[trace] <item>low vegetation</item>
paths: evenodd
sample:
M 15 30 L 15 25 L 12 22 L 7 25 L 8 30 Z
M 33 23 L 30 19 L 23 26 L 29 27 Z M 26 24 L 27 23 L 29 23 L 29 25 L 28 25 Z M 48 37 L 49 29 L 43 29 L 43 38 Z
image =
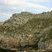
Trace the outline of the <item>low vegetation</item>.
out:
M 17 50 L 25 52 L 25 51 L 28 52 L 36 52 L 40 51 L 41 48 L 41 52 L 47 52 L 47 50 L 51 50 L 52 52 L 51 48 L 52 50 L 52 11 L 50 12 L 44 12 L 40 14 L 34 14 L 27 12 L 20 12 L 22 13 L 18 14 L 17 13 L 12 15 L 11 18 L 2 23 L 3 24 L 0 23 L 1 24 L 0 27 L 0 48 L 5 49 L 10 49 L 10 50 L 14 48 L 14 50 L 18 49 Z M 40 44 L 40 48 L 39 46 Z M 45 51 L 42 51 L 43 50 Z

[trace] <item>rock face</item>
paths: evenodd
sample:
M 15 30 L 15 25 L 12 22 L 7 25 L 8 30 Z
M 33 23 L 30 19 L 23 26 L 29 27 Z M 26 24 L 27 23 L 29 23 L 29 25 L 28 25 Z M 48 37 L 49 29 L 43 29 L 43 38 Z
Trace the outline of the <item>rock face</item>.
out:
M 41 45 L 41 44 L 38 45 L 39 42 L 42 42 L 45 43 L 45 46 L 47 48 L 47 45 L 46 44 L 47 44 L 47 41 L 49 43 L 49 40 L 50 40 L 50 43 L 52 39 L 52 12 L 42 13 L 42 14 L 32 14 L 27 12 L 22 12 L 22 13 L 18 14 L 17 13 L 12 15 L 12 17 L 6 21 L 2 25 L 0 25 L 0 48 L 3 48 L 3 49 L 12 49 L 15 48 L 16 49 L 32 48 L 32 49 L 36 49 L 37 48 L 38 49 L 39 47 L 38 46 Z M 43 48 L 42 46 L 44 46 L 43 43 L 41 47 Z M 52 45 L 52 42 L 51 45 Z M 48 44 L 49 45 L 49 44 Z M 51 47 L 52 48 L 52 47 Z

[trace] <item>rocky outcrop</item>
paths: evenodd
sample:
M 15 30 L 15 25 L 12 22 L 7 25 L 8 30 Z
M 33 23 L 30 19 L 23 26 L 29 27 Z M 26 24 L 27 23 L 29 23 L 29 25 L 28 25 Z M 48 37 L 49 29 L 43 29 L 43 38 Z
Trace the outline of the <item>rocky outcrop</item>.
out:
M 41 47 L 44 48 L 42 46 L 46 45 L 45 46 L 47 50 L 49 46 L 50 47 L 52 48 L 50 45 L 49 39 L 51 42 L 52 38 L 52 19 L 51 15 L 52 17 L 51 12 L 44 13 L 40 14 L 33 14 L 25 12 L 23 12 L 19 14 L 13 14 L 11 18 L 3 23 L 4 24 L 0 25 L 0 48 L 3 49 L 15 50 L 19 50 L 17 49 L 22 50 L 27 49 L 27 48 L 36 50 L 39 49 L 38 45 L 39 47 L 39 44 L 41 49 Z M 49 43 L 49 45 L 47 48 L 47 44 Z M 47 15 L 48 14 L 50 15 Z M 42 17 L 42 18 L 41 19 L 41 17 Z M 50 17 L 50 18 L 49 19 L 49 17 Z M 52 43 L 51 44 L 52 46 Z

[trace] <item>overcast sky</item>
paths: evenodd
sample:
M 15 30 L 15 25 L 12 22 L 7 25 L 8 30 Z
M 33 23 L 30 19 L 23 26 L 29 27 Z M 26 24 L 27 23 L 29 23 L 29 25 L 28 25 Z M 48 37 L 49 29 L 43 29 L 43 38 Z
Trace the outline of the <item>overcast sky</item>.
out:
M 52 0 L 0 0 L 0 21 L 2 21 L 6 20 L 14 13 L 18 13 L 24 11 L 35 13 L 39 13 L 52 10 Z

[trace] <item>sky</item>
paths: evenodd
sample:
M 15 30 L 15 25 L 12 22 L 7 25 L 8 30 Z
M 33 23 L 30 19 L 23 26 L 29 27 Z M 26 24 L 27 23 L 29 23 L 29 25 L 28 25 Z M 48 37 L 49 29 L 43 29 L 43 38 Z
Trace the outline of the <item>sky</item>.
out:
M 38 13 L 40 13 L 50 11 L 52 10 L 52 0 L 0 0 L 0 22 L 2 22 L 8 19 L 12 16 L 12 14 L 16 13 L 25 12 Z

